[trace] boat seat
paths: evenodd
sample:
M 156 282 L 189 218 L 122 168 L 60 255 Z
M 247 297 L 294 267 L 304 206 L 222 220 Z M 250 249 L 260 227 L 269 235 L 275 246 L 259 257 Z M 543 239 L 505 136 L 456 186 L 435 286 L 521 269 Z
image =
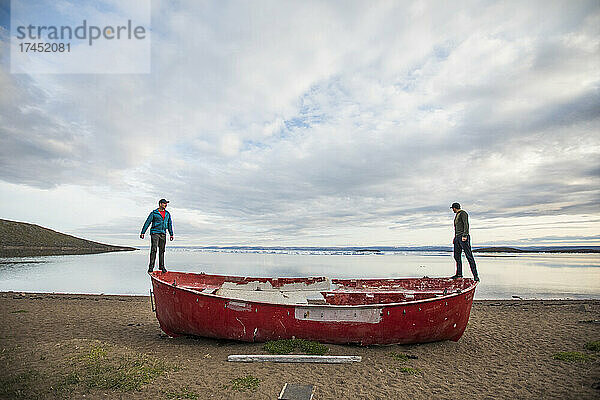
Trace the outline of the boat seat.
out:
M 325 304 L 325 299 L 320 291 L 309 291 L 305 290 L 291 291 L 267 290 L 241 290 L 235 289 L 219 288 L 215 293 L 216 295 L 236 300 L 247 301 L 252 301 L 279 304 Z
M 242 283 L 234 282 L 224 282 L 220 287 L 220 289 L 228 290 L 249 291 L 276 291 L 283 292 L 306 291 L 326 291 L 332 289 L 332 284 L 330 278 L 323 278 L 323 280 L 308 283 L 302 282 L 287 283 L 280 286 L 273 286 L 270 281 L 263 282 L 259 281 L 251 281 Z

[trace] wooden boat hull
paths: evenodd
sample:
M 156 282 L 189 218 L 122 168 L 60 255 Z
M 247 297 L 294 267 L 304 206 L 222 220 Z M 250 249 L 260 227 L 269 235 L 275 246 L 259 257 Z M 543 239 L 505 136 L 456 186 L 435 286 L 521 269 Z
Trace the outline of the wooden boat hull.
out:
M 151 274 L 156 313 L 161 328 L 168 336 L 191 335 L 254 342 L 291 338 L 299 338 L 328 343 L 354 343 L 362 345 L 381 344 L 407 344 L 448 340 L 459 341 L 467 325 L 477 283 L 468 278 L 455 281 L 446 278 L 332 280 L 349 287 L 355 284 L 354 292 L 335 293 L 337 297 L 350 303 L 363 300 L 351 299 L 360 296 L 371 299 L 376 295 L 374 304 L 280 304 L 234 299 L 202 292 L 202 282 L 209 282 L 214 285 L 220 282 L 276 281 L 269 278 L 249 278 L 175 272 L 161 273 L 157 271 Z M 412 288 L 426 288 L 421 295 L 417 289 L 414 301 L 377 303 L 391 285 L 402 285 Z M 310 278 L 279 278 L 300 282 Z

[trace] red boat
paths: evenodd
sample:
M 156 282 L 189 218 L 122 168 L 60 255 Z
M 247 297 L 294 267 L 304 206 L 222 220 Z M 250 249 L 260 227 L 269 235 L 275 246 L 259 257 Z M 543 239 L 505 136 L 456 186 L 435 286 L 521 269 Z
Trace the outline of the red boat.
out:
M 386 344 L 407 344 L 460 339 L 467 325 L 477 283 L 470 279 L 430 278 L 384 279 L 331 279 L 323 277 L 297 278 L 258 278 L 175 272 L 151 272 L 156 315 L 162 330 L 169 336 L 190 335 L 255 342 L 292 338 L 299 338 L 329 343 Z

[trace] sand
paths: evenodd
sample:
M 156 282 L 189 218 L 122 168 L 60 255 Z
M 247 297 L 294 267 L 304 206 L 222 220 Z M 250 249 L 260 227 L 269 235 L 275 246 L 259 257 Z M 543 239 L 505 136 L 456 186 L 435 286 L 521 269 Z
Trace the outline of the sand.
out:
M 368 347 L 329 345 L 329 355 L 362 355 L 362 362 L 348 365 L 251 363 L 227 363 L 227 355 L 266 353 L 261 345 L 201 338 L 169 338 L 162 334 L 147 297 L 91 295 L 25 294 L 2 292 L 0 296 L 0 398 L 171 399 L 276 399 L 285 382 L 316 385 L 314 399 L 600 399 L 600 354 L 584 348 L 587 342 L 600 340 L 600 301 L 475 301 L 469 324 L 461 340 L 416 345 Z M 97 388 L 86 383 L 94 378 L 84 366 L 98 348 L 103 352 L 99 361 L 143 359 L 169 366 L 137 390 Z M 259 379 L 257 388 L 239 392 L 232 384 L 232 380 L 247 376 Z M 588 360 L 571 362 L 552 359 L 555 353 L 576 350 L 587 355 Z M 393 353 L 405 353 L 419 357 L 402 362 L 392 357 Z M 403 372 L 402 367 L 414 368 L 416 373 Z

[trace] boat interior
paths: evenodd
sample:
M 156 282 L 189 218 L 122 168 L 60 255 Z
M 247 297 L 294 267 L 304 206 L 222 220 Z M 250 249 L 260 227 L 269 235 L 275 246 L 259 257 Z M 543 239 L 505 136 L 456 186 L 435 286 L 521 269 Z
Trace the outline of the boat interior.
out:
M 476 284 L 472 279 L 431 278 L 371 279 L 332 279 L 325 277 L 293 278 L 259 278 L 175 272 L 170 271 L 165 273 L 156 271 L 151 274 L 153 278 L 168 284 L 204 294 L 214 295 L 235 300 L 276 304 L 355 305 L 400 303 L 441 297 L 465 291 Z

